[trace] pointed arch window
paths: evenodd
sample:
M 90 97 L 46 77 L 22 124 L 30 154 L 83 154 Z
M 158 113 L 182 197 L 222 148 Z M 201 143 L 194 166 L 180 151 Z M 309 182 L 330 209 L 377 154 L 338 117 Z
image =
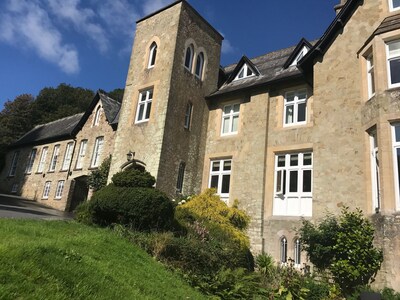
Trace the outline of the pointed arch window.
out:
M 101 109 L 101 105 L 99 105 L 96 110 L 95 114 L 94 123 L 93 121 L 93 126 L 98 126 L 100 121 Z
M 193 45 L 189 45 L 191 46 L 187 47 L 185 57 L 185 68 L 191 72 L 193 60 L 193 53 L 194 55 Z
M 237 80 L 253 76 L 255 75 L 252 69 L 245 63 L 240 70 L 234 80 Z
M 282 264 L 285 264 L 287 261 L 287 240 L 285 236 L 283 236 L 280 241 L 280 260 Z
M 299 238 L 296 238 L 294 241 L 294 262 L 296 266 L 299 266 L 301 263 L 301 242 Z
M 204 54 L 201 52 L 200 52 L 197 57 L 196 62 L 195 75 L 200 79 L 202 79 L 204 66 Z
M 153 42 L 150 47 L 149 57 L 148 66 L 149 69 L 154 67 L 156 59 L 157 52 L 157 48 L 158 48 L 156 43 L 154 42 Z

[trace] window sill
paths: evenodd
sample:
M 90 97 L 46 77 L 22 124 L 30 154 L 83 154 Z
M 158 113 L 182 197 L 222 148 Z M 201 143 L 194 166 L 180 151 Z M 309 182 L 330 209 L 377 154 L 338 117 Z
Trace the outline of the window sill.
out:
M 58 172 L 63 173 L 68 172 L 68 170 L 61 170 Z
M 74 168 L 73 171 L 82 171 L 84 169 L 82 168 Z
M 139 125 L 148 123 L 149 121 L 149 119 L 145 119 L 147 120 L 137 121 L 135 121 L 135 125 Z
M 100 167 L 89 167 L 88 170 L 96 170 Z

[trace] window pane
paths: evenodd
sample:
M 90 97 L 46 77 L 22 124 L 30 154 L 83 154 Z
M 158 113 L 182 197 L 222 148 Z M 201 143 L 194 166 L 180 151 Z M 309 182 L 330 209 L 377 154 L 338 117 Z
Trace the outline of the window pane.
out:
M 400 0 L 393 0 L 393 8 L 396 8 L 400 7 Z
M 223 175 L 222 178 L 222 182 L 221 193 L 229 193 L 230 177 L 230 175 Z
M 297 192 L 298 190 L 297 185 L 298 187 L 298 171 L 290 171 L 289 192 Z
M 396 142 L 400 142 L 400 125 L 396 125 L 395 128 L 395 136 Z
M 149 119 L 150 115 L 151 107 L 152 103 L 150 101 L 147 105 L 147 107 L 145 119 Z
M 229 129 L 229 125 L 230 121 L 229 123 L 229 118 L 224 118 L 223 121 L 223 133 L 226 133 L 230 132 Z
M 238 75 L 238 78 L 243 78 L 244 76 L 244 68 L 242 68 L 242 69 Z
M 400 59 L 390 60 L 390 66 L 391 80 L 391 84 L 393 84 L 400 83 Z
M 153 97 L 153 90 L 149 90 L 147 93 L 147 97 L 148 95 L 147 100 L 151 100 Z
M 231 107 L 232 109 L 231 105 L 227 105 L 229 106 L 225 106 L 224 109 L 224 114 L 229 114 L 231 111 Z
M 190 68 L 192 53 L 191 49 L 189 46 L 186 51 L 185 64 L 186 67 L 189 68 Z
M 389 46 L 389 53 L 391 57 L 395 56 L 399 56 L 400 54 L 400 41 L 395 41 L 397 42 L 393 42 L 388 44 Z
M 400 148 L 397 148 L 397 166 L 398 178 L 398 182 L 399 192 L 400 190 Z
M 278 170 L 280 171 L 277 171 L 276 186 L 276 192 L 278 193 L 282 192 L 282 170 Z
M 231 162 L 229 159 L 228 161 L 224 161 L 224 165 L 223 170 L 226 171 L 231 170 Z
M 218 186 L 218 182 L 219 176 L 211 176 L 211 181 L 210 188 L 216 188 L 217 190 Z
M 253 73 L 251 69 L 249 67 L 247 70 L 247 76 L 249 76 L 253 75 Z
M 312 171 L 310 170 L 304 170 L 303 173 L 303 192 L 311 192 L 312 173 Z
M 305 153 L 303 156 L 303 165 L 312 165 L 312 154 L 310 153 Z
M 139 108 L 138 120 L 141 121 L 139 120 L 143 120 L 144 105 L 140 105 Z
M 288 124 L 293 123 L 293 107 L 292 105 L 290 106 L 286 106 L 286 118 L 285 123 Z
M 278 156 L 278 167 L 284 167 L 285 165 L 285 155 L 282 155 Z
M 298 164 L 298 154 L 292 154 L 294 155 L 290 155 L 290 166 L 297 166 Z
M 294 100 L 294 94 L 295 96 L 294 92 L 289 92 L 291 93 L 287 93 L 286 96 L 286 102 L 290 102 Z
M 302 122 L 306 120 L 306 103 L 299 103 L 298 108 L 298 122 Z
M 219 171 L 220 167 L 220 163 L 218 160 L 217 162 L 213 162 L 212 169 L 212 171 Z
M 232 128 L 232 132 L 237 132 L 238 130 L 238 128 L 239 116 L 234 116 L 233 119 Z
M 235 112 L 239 112 L 240 108 L 240 104 L 236 104 L 234 105 L 233 106 L 233 111 Z

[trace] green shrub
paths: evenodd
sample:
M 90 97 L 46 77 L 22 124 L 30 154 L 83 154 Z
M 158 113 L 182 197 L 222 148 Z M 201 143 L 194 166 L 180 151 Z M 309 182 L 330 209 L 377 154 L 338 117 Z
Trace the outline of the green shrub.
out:
M 174 216 L 174 209 L 172 204 L 168 197 L 162 192 L 152 188 L 135 188 L 117 187 L 111 184 L 96 192 L 89 202 L 89 208 L 91 212 L 94 223 L 101 225 L 109 225 L 114 223 L 127 225 L 136 230 L 163 230 L 170 227 Z
M 91 225 L 93 224 L 92 214 L 89 207 L 89 203 L 88 201 L 84 201 L 77 206 L 74 212 L 74 219 L 79 222 L 84 224 Z
M 112 180 L 115 186 L 122 187 L 135 187 L 152 188 L 155 183 L 155 179 L 149 172 L 136 169 L 127 169 L 129 170 L 122 171 L 117 173 L 113 175 Z
M 109 172 L 111 163 L 111 156 L 109 156 L 102 162 L 98 169 L 92 171 L 89 175 L 87 181 L 88 186 L 94 190 L 95 191 L 97 191 L 106 186 Z

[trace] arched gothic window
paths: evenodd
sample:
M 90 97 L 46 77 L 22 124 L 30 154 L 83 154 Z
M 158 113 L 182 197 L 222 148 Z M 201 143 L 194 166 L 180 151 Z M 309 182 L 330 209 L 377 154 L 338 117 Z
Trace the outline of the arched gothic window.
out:
M 281 263 L 286 263 L 287 261 L 287 241 L 286 237 L 283 236 L 280 241 L 280 253 L 281 259 L 280 257 Z
M 197 57 L 196 62 L 195 75 L 200 79 L 202 79 L 203 72 L 204 66 L 204 54 L 201 52 L 200 52 Z
M 154 67 L 156 59 L 157 51 L 157 44 L 154 42 L 153 42 L 150 47 L 149 58 L 148 64 L 148 68 L 150 68 Z
M 301 263 L 301 243 L 299 238 L 296 238 L 294 242 L 294 259 L 295 265 L 300 265 Z
M 185 68 L 191 71 L 192 67 L 193 57 L 194 50 L 193 49 L 193 45 L 191 45 L 186 49 L 185 60 Z

